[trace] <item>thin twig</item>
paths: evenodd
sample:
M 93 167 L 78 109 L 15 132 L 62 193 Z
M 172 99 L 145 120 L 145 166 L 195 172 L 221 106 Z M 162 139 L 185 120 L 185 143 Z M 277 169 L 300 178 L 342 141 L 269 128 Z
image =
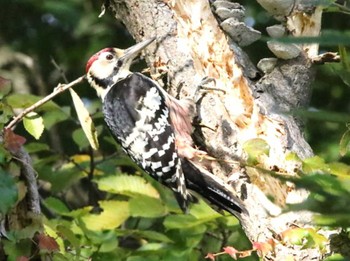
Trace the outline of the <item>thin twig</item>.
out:
M 341 13 L 350 14 L 350 9 L 347 7 L 343 5 L 336 3 L 331 4 L 339 8 L 340 12 L 341 11 L 343 12 Z
M 53 92 L 29 107 L 24 110 L 11 121 L 5 128 L 6 129 L 10 129 L 14 127 L 22 118 L 30 112 L 34 111 L 37 108 L 49 101 L 57 95 L 74 86 L 80 83 L 85 79 L 85 75 L 84 75 L 67 84 L 59 84 L 53 91 Z
M 68 80 L 63 70 L 57 63 L 54 59 L 55 58 L 51 57 L 51 62 L 58 71 L 60 72 L 61 76 L 65 82 L 67 84 L 68 84 Z

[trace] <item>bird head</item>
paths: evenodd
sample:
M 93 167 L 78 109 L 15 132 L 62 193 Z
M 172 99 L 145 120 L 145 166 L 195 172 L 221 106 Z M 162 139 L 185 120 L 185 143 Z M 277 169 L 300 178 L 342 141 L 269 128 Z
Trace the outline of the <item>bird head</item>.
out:
M 99 97 L 103 100 L 105 95 L 109 90 L 115 83 L 131 74 L 130 67 L 133 61 L 140 53 L 144 49 L 153 42 L 157 38 L 153 37 L 137 44 L 125 50 L 116 48 L 105 48 L 93 55 L 88 61 L 86 65 L 87 80 L 92 87 L 96 90 Z

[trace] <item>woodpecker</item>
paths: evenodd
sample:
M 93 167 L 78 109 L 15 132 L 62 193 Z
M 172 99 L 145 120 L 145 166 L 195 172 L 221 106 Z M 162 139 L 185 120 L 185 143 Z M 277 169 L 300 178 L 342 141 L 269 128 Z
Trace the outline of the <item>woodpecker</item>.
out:
M 125 50 L 114 48 L 105 48 L 93 55 L 86 64 L 87 81 L 95 89 L 103 104 L 104 119 L 112 135 L 136 164 L 152 177 L 172 190 L 181 209 L 186 213 L 190 203 L 198 201 L 194 192 L 200 195 L 213 204 L 239 217 L 242 212 L 246 212 L 240 200 L 231 193 L 224 183 L 208 171 L 192 161 L 191 158 L 198 154 L 198 150 L 193 148 L 191 135 L 192 127 L 190 114 L 193 110 L 193 103 L 188 99 L 178 100 L 170 95 L 155 81 L 138 72 L 131 72 L 130 67 L 134 59 L 148 46 L 156 39 L 155 37 L 139 43 Z

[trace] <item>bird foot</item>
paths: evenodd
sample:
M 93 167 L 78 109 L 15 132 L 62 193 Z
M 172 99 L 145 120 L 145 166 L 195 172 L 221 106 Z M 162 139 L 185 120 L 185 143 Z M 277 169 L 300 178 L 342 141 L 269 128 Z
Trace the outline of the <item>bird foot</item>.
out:
M 226 91 L 222 89 L 214 87 L 212 87 L 216 85 L 216 79 L 211 77 L 205 76 L 197 86 L 196 89 L 194 96 L 194 99 L 195 103 L 199 102 L 203 97 L 206 94 L 212 91 L 219 91 L 223 93 L 224 94 L 226 94 Z

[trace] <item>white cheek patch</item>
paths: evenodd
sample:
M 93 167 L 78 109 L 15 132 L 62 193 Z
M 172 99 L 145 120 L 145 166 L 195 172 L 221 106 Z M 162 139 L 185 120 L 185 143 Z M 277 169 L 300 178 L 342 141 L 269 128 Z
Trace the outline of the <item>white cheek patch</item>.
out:
M 99 79 L 104 79 L 109 77 L 112 75 L 114 68 L 114 63 L 110 63 L 106 61 L 104 61 L 96 60 L 92 65 L 90 69 L 91 73 L 95 77 Z

